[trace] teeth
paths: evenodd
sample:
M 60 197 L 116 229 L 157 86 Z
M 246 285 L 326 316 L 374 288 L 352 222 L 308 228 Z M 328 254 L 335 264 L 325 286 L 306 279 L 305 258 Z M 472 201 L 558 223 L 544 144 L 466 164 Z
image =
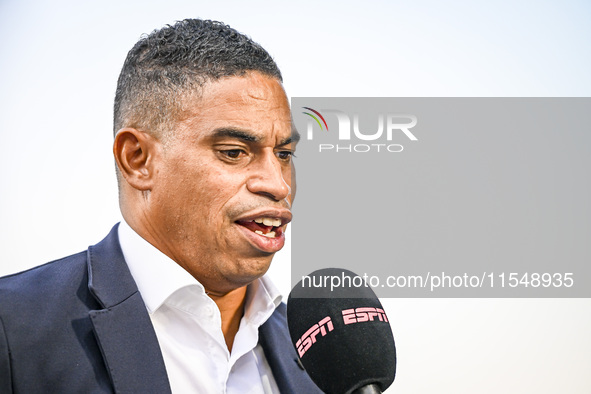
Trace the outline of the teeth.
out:
M 281 226 L 281 219 L 268 218 L 264 217 L 266 218 L 260 218 L 254 219 L 254 222 L 260 224 L 262 224 L 266 226 L 272 226 L 277 227 Z
M 255 233 L 269 238 L 275 238 L 276 234 L 274 231 L 269 231 L 271 232 L 267 233 L 266 234 L 259 230 L 255 230 Z

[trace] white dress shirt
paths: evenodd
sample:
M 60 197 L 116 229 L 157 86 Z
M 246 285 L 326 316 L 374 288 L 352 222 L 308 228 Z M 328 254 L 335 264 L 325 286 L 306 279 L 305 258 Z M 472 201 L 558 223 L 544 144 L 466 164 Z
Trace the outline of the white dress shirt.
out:
M 126 222 L 122 221 L 118 230 L 120 243 L 125 259 L 145 303 L 159 342 L 173 394 L 191 393 L 260 394 L 280 393 L 258 340 L 258 329 L 272 314 L 281 301 L 281 295 L 266 275 L 249 285 L 244 313 L 230 353 L 227 347 L 221 327 L 221 316 L 216 304 L 205 292 L 204 287 L 184 269 L 137 234 Z

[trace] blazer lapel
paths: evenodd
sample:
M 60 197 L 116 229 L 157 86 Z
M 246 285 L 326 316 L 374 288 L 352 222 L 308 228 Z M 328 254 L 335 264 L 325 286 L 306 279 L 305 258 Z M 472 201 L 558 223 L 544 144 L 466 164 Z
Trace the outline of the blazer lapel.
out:
M 156 335 L 144 303 L 125 261 L 119 244 L 116 225 L 104 240 L 88 248 L 89 289 L 104 309 L 89 312 L 96 336 L 114 387 L 117 393 L 171 393 L 168 377 Z
M 276 382 L 282 394 L 298 394 L 302 393 L 311 394 L 317 393 L 322 394 L 322 392 L 313 382 L 305 370 L 297 355 L 289 337 L 286 317 L 286 305 L 282 303 L 275 311 L 271 317 L 259 328 L 259 342 L 263 349 L 273 373 Z

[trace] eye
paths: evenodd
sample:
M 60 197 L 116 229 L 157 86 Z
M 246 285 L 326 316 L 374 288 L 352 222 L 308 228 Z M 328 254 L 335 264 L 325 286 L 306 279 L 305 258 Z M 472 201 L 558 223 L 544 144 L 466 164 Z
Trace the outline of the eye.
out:
M 223 150 L 219 152 L 228 158 L 232 159 L 236 159 L 241 158 L 239 157 L 246 154 L 246 152 L 244 150 L 240 149 L 232 149 L 228 150 Z
M 290 151 L 286 150 L 288 151 L 278 151 L 276 154 L 277 157 L 282 161 L 290 161 L 292 157 L 295 157 L 294 153 Z

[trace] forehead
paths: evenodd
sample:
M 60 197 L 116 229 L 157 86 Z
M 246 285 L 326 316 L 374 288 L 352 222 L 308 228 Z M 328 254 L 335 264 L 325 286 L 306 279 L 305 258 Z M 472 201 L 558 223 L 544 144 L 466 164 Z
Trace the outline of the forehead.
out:
M 287 98 L 281 83 L 276 79 L 253 71 L 245 76 L 224 78 L 218 81 L 210 82 L 205 85 L 199 97 L 193 98 L 187 103 L 188 115 L 184 120 L 180 122 L 180 126 L 193 138 L 203 138 L 232 135 L 230 133 L 219 133 L 219 130 L 235 130 L 245 132 L 257 137 L 258 141 L 273 140 L 284 140 L 290 137 L 292 133 L 291 115 Z

